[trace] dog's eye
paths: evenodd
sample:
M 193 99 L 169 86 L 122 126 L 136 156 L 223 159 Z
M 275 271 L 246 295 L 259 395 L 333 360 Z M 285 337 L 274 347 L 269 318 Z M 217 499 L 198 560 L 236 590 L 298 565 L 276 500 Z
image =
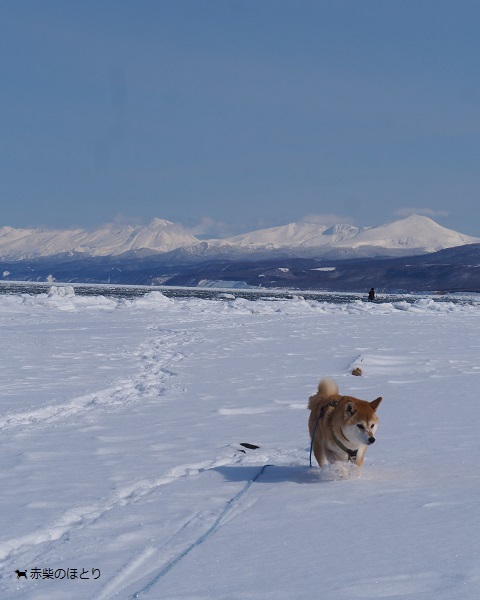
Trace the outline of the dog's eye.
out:
M 359 429 L 364 430 L 364 426 L 361 424 L 357 424 L 357 426 Z
M 372 431 L 375 427 L 375 424 L 372 424 L 371 427 Z

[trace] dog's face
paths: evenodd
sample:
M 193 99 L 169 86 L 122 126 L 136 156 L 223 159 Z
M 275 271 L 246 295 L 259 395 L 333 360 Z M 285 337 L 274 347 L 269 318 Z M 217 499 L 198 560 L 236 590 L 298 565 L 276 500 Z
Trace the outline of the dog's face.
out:
M 345 422 L 342 429 L 346 438 L 352 442 L 369 446 L 374 443 L 379 421 L 376 415 L 376 410 L 383 399 L 380 397 L 371 402 L 368 402 L 352 398 L 345 404 Z

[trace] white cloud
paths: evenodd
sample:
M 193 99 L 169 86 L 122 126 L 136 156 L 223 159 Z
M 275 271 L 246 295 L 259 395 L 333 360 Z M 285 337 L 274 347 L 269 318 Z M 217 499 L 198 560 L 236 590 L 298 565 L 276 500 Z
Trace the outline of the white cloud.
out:
M 394 213 L 395 216 L 406 217 L 415 214 L 431 217 L 449 217 L 449 212 L 441 209 L 419 208 L 410 208 L 406 207 L 396 210 Z
M 133 226 L 141 225 L 143 220 L 137 216 L 127 215 L 120 212 L 116 214 L 111 222 L 116 225 L 123 226 L 123 225 L 128 226 L 128 225 Z
M 199 223 L 188 228 L 189 233 L 195 236 L 203 236 L 224 237 L 232 235 L 232 227 L 228 224 L 221 221 L 215 221 L 212 217 L 205 216 L 201 218 Z
M 320 224 L 326 226 L 332 226 L 338 224 L 348 224 L 353 225 L 354 221 L 353 217 L 347 216 L 338 215 L 330 213 L 326 214 L 319 214 L 311 213 L 300 219 L 301 222 L 312 223 Z

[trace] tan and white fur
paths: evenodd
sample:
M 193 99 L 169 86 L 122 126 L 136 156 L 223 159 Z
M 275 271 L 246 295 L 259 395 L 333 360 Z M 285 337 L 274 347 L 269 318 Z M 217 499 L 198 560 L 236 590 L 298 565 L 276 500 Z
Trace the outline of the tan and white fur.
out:
M 354 461 L 358 467 L 362 467 L 367 447 L 375 442 L 375 437 L 379 422 L 375 412 L 383 398 L 379 397 L 370 402 L 347 396 L 339 396 L 337 383 L 330 379 L 322 379 L 319 384 L 317 393 L 309 398 L 308 407 L 311 411 L 309 421 L 310 441 L 315 429 L 315 437 L 313 441 L 313 452 L 319 465 L 323 467 L 330 463 L 338 461 Z M 332 402 L 339 402 L 336 406 L 328 405 Z M 323 407 L 325 413 L 318 419 Z

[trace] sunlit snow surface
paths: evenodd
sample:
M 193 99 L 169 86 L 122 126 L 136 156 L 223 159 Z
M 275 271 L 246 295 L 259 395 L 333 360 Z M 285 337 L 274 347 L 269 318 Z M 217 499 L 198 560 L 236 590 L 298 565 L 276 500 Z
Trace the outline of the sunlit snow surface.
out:
M 1 471 L 0 520 L 0 598 L 5 599 L 209 599 L 342 600 L 382 598 L 476 600 L 480 594 L 480 473 L 479 464 L 480 304 L 477 299 L 385 298 L 378 305 L 350 297 L 336 303 L 305 296 L 249 299 L 228 294 L 216 298 L 168 297 L 157 290 L 144 295 L 81 295 L 66 287 L 0 295 L 0 321 L 2 345 L 0 408 Z M 336 378 L 341 392 L 372 400 L 382 394 L 378 440 L 368 451 L 361 475 L 352 467 L 308 468 L 307 401 L 323 375 Z M 349 375 L 355 366 L 362 367 L 363 377 Z M 256 450 L 242 448 L 241 441 L 261 446 Z M 17 579 L 16 569 L 28 575 Z

